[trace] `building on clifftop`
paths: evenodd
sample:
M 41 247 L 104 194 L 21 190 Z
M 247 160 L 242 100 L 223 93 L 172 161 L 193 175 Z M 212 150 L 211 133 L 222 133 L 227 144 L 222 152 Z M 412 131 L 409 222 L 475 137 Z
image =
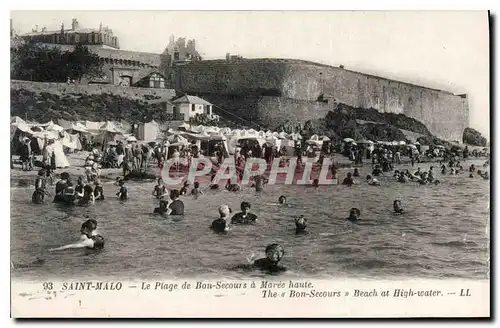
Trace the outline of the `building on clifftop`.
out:
M 113 31 L 107 26 L 103 27 L 102 22 L 98 29 L 80 27 L 77 18 L 72 19 L 71 29 L 64 29 L 64 23 L 61 24 L 60 30 L 52 31 L 48 31 L 45 26 L 40 29 L 37 24 L 31 33 L 27 33 L 21 36 L 24 40 L 34 42 L 65 45 L 74 45 L 78 44 L 95 46 L 95 44 L 105 48 L 120 49 L 118 37 L 113 35 Z

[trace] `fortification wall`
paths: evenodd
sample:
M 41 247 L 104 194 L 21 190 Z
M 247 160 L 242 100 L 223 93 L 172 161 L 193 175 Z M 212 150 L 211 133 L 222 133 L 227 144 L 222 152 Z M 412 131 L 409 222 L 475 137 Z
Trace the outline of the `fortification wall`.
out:
M 202 97 L 212 103 L 218 105 L 212 110 L 218 114 L 223 114 L 219 108 L 232 113 L 231 118 L 238 123 L 252 128 L 254 124 L 263 125 L 267 128 L 274 129 L 285 123 L 291 123 L 302 122 L 314 119 L 324 118 L 328 111 L 333 110 L 332 105 L 304 100 L 293 99 L 281 97 L 263 96 L 237 96 L 210 94 L 203 94 Z
M 431 133 L 446 140 L 461 140 L 463 131 L 468 124 L 468 99 L 447 92 L 360 73 L 340 68 L 305 61 L 291 60 L 259 59 L 233 62 L 217 61 L 205 61 L 177 67 L 175 71 L 175 87 L 189 93 L 215 93 L 237 95 L 259 95 L 274 96 L 309 101 L 310 107 L 322 92 L 332 101 L 362 108 L 374 108 L 381 112 L 401 114 L 417 119 L 426 125 Z M 313 111 L 304 108 L 304 116 Z
M 39 93 L 46 92 L 60 95 L 67 94 L 82 94 L 89 95 L 104 94 L 106 93 L 131 99 L 136 99 L 145 100 L 145 96 L 157 99 L 171 100 L 176 95 L 175 90 L 171 89 L 135 88 L 137 87 L 126 87 L 111 85 L 89 84 L 91 85 L 83 84 L 51 83 L 24 81 L 11 80 L 11 90 L 24 89 L 32 92 Z

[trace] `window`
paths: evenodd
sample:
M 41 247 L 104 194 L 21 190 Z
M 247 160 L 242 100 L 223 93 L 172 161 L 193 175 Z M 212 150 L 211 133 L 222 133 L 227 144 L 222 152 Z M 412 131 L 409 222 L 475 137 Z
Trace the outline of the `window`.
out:
M 162 75 L 155 73 L 151 75 L 150 74 L 149 83 L 149 87 L 152 88 L 165 88 L 165 80 Z
M 195 104 L 191 104 L 191 110 L 194 112 L 196 109 Z

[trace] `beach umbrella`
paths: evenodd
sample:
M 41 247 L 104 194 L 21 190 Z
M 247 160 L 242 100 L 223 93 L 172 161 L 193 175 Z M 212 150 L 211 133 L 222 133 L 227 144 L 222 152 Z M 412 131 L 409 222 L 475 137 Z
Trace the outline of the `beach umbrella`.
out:
M 132 136 L 129 137 L 125 140 L 128 142 L 135 142 L 137 141 L 136 137 Z
M 404 145 L 407 143 L 404 141 L 399 141 L 399 145 Z
M 409 144 L 408 147 L 415 149 L 417 148 L 416 145 L 412 144 Z
M 350 138 L 344 138 L 343 141 L 348 143 L 353 142 L 354 142 L 354 139 Z
M 167 141 L 172 144 L 175 143 L 187 143 L 187 139 L 177 134 L 175 134 L 168 137 L 167 136 Z
M 325 136 L 321 136 L 320 139 L 324 141 L 330 141 L 331 139 L 329 137 Z
M 360 139 L 362 140 L 355 141 L 359 144 L 368 144 L 373 143 L 372 141 L 365 139 Z

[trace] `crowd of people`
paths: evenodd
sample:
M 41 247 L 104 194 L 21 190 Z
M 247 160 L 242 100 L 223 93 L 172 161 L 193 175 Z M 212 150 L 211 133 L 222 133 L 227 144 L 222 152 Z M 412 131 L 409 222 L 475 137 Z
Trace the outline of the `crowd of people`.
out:
M 76 183 L 67 171 L 60 174 L 60 178 L 55 184 L 53 202 L 69 205 L 83 205 L 88 206 L 105 200 L 100 174 L 101 164 L 110 162 L 113 167 L 123 167 L 124 175 L 116 180 L 117 191 L 115 195 L 125 205 L 129 195 L 125 178 L 128 170 L 138 170 L 147 168 L 153 157 L 160 168 L 170 150 L 163 144 L 124 144 L 119 142 L 115 145 L 107 146 L 102 153 L 94 147 L 85 161 L 86 179 L 77 176 Z M 364 156 L 372 161 L 371 174 L 367 175 L 365 183 L 371 186 L 382 186 L 381 182 L 376 178 L 383 176 L 391 178 L 397 183 L 438 184 L 442 181 L 435 176 L 441 173 L 441 180 L 446 175 L 458 175 L 466 172 L 461 164 L 459 156 L 455 153 L 443 152 L 443 159 L 439 161 L 441 170 L 436 174 L 433 165 L 425 172 L 419 167 L 415 170 L 395 170 L 394 165 L 401 165 L 402 156 L 408 155 L 412 166 L 422 160 L 419 153 L 412 151 L 403 154 L 398 147 L 394 149 L 389 146 L 376 146 L 371 151 L 357 147 L 346 147 L 344 151 L 354 164 L 361 164 Z M 153 215 L 174 216 L 184 215 L 185 207 L 181 198 L 189 195 L 197 197 L 205 193 L 200 187 L 199 182 L 194 182 L 192 188 L 189 182 L 185 181 L 180 189 L 169 190 L 162 178 L 158 178 L 151 195 L 160 203 L 152 211 Z M 228 180 L 223 189 L 214 182 L 215 172 L 211 172 L 212 183 L 208 187 L 209 191 L 221 189 L 228 192 L 238 192 L 242 190 L 241 181 L 245 161 L 251 157 L 262 157 L 269 163 L 276 156 L 280 155 L 273 146 L 263 148 L 255 144 L 243 143 L 234 154 L 238 170 L 237 181 Z M 258 225 L 258 216 L 251 212 L 251 204 L 244 200 L 240 205 L 240 211 L 234 214 L 230 206 L 225 204 L 218 206 L 219 217 L 213 221 L 209 228 L 216 234 L 226 234 L 239 225 Z M 99 249 L 104 247 L 105 238 L 97 232 L 97 220 L 89 219 L 82 224 L 80 240 L 75 243 L 59 247 L 51 250 L 62 250 L 70 248 L 84 248 Z M 266 257 L 259 259 L 250 259 L 250 267 L 271 271 L 283 271 L 287 269 L 278 264 L 284 256 L 284 248 L 278 244 L 271 244 L 265 248 Z M 40 204 L 45 203 L 45 196 L 52 196 L 48 191 L 48 185 L 53 185 L 53 170 L 47 162 L 38 173 L 32 198 L 33 203 Z M 359 168 L 354 168 L 353 173 L 349 170 L 340 185 L 350 186 L 362 183 L 355 180 L 361 176 Z M 295 230 L 296 234 L 307 234 L 308 219 L 301 215 L 294 218 Z M 269 179 L 263 174 L 252 178 L 250 186 L 260 193 Z M 361 221 L 361 210 L 353 207 L 345 220 L 356 223 Z M 470 177 L 478 176 L 484 179 L 489 179 L 488 171 L 477 170 L 472 164 L 468 169 Z M 401 215 L 405 213 L 401 200 L 397 199 L 393 201 L 393 212 Z M 194 154 L 204 156 L 194 144 L 183 149 L 184 155 Z M 332 164 L 330 172 L 333 179 L 338 179 L 339 168 Z M 277 201 L 280 206 L 291 207 L 283 194 Z M 228 156 L 220 149 L 216 149 L 217 158 Z M 313 179 L 311 183 L 312 187 L 319 187 L 319 179 Z M 321 151 L 319 162 L 330 151 Z M 309 156 L 306 148 L 300 155 Z M 173 149 L 172 158 L 176 157 L 177 149 Z M 466 159 L 468 154 L 465 150 L 461 156 Z M 485 168 L 490 163 L 486 161 Z M 301 162 L 300 156 L 297 160 Z

